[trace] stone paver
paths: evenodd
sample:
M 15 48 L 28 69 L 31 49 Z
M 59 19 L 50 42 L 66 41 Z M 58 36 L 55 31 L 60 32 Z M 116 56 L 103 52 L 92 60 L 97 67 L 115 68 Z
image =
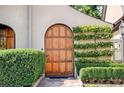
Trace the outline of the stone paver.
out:
M 82 83 L 79 79 L 71 78 L 57 78 L 59 79 L 55 78 L 50 79 L 52 78 L 45 78 L 44 80 L 40 81 L 40 82 L 37 87 L 81 87 Z

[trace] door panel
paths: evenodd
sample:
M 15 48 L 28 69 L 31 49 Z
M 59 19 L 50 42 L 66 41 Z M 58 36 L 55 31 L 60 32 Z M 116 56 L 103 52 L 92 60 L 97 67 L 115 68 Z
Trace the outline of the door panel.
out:
M 60 36 L 59 35 L 59 28 L 57 27 L 53 27 L 53 32 L 52 32 L 54 37 Z
M 46 62 L 51 62 L 53 57 L 52 52 L 53 51 L 46 51 Z
M 73 48 L 73 43 L 71 38 L 66 38 L 66 44 L 67 42 L 66 47 L 67 48 L 71 48 L 69 49 Z
M 62 37 L 66 36 L 66 31 L 64 27 L 60 26 L 59 29 L 60 27 L 59 31 L 60 29 L 60 37 Z
M 67 72 L 71 73 L 71 72 L 73 68 L 73 66 L 71 62 L 69 62 L 65 65 L 67 65 L 67 70 L 66 68 Z
M 72 51 L 71 50 L 67 50 L 66 53 L 67 53 L 66 60 L 68 61 L 72 61 L 73 57 L 72 59 Z
M 66 43 L 65 45 L 66 41 L 65 38 L 60 38 L 59 41 L 59 48 L 62 49 L 66 48 Z
M 54 62 L 59 61 L 59 52 L 57 51 L 52 51 L 52 55 L 51 53 L 52 57 L 51 60 L 56 61 Z
M 66 76 L 64 77 L 73 76 L 73 38 L 71 30 L 66 26 L 64 25 L 58 24 L 56 25 L 55 25 L 49 28 L 47 32 L 46 31 L 45 42 L 45 47 L 46 57 L 46 61 L 45 72 L 46 76 L 51 77 L 61 77 Z
M 53 73 L 58 73 L 59 69 L 59 62 L 54 63 L 53 61 Z
M 49 31 L 46 36 L 47 37 L 53 36 L 52 35 L 52 29 L 53 28 L 49 29 Z
M 63 62 L 64 63 L 60 63 L 60 73 L 65 73 L 66 72 L 65 69 L 65 63 Z
M 53 38 L 52 41 L 53 39 L 53 44 L 52 42 L 53 47 L 52 48 L 58 49 L 59 47 L 59 42 L 58 38 Z
M 47 38 L 46 41 L 46 46 L 47 44 L 46 49 L 51 49 L 52 47 L 52 39 L 51 38 Z
M 46 73 L 51 73 L 52 71 L 52 63 L 46 63 L 45 68 L 47 68 L 46 71 Z
M 59 54 L 60 52 L 60 61 L 65 61 L 66 59 L 66 51 L 64 50 L 60 50 Z

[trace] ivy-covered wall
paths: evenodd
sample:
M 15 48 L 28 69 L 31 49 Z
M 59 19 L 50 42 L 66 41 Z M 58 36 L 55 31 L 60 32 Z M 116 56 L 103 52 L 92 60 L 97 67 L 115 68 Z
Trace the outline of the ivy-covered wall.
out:
M 75 56 L 75 60 L 78 61 L 82 59 L 87 59 L 91 61 L 93 60 L 97 60 L 99 63 L 99 60 L 111 60 L 112 55 L 113 53 L 111 49 L 112 44 L 113 45 L 111 41 L 110 40 L 112 37 L 112 31 L 111 27 L 107 26 L 106 26 L 91 25 L 87 26 L 79 26 L 73 27 L 74 36 L 74 40 Z

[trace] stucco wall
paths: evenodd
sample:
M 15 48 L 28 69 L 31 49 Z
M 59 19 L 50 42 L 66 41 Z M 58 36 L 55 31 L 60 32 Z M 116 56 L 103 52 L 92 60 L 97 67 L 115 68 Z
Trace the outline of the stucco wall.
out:
M 29 44 L 31 43 L 31 48 L 35 48 L 39 49 L 43 48 L 44 50 L 44 37 L 45 33 L 50 26 L 57 23 L 62 23 L 68 25 L 71 29 L 73 26 L 82 25 L 93 25 L 97 24 L 100 25 L 106 24 L 111 25 L 107 23 L 92 17 L 91 17 L 79 12 L 72 8 L 66 5 L 60 6 L 49 6 L 45 5 L 37 6 L 31 6 L 31 13 L 29 13 L 29 6 L 8 6 L 2 5 L 4 6 L 0 6 L 0 23 L 3 24 L 9 25 L 15 32 L 16 36 L 16 48 L 29 48 L 30 46 Z M 30 34 L 31 36 L 31 37 L 29 36 Z M 31 14 L 30 16 L 28 15 Z M 30 32 L 31 29 L 31 34 Z M 30 22 L 32 23 L 29 23 Z
M 16 42 L 14 43 L 16 43 L 15 47 L 18 48 L 28 48 L 28 13 L 27 15 L 28 11 L 28 6 L 7 6 L 3 5 L 3 7 L 1 4 L 0 9 L 0 23 L 3 24 L 10 26 L 14 31 L 16 36 L 16 40 L 15 38 Z
M 118 19 L 122 17 L 123 13 L 120 5 L 107 5 L 106 15 L 105 20 L 106 21 L 112 23 L 116 22 Z
M 77 11 L 70 7 L 65 5 L 61 6 L 50 6 L 44 5 L 46 6 L 32 6 L 32 48 L 36 48 L 39 49 L 43 48 L 44 50 L 44 37 L 45 33 L 50 26 L 57 23 L 62 23 L 68 25 L 70 28 L 74 26 L 83 25 L 96 25 L 94 24 L 101 25 L 111 25 L 102 21 L 86 15 Z

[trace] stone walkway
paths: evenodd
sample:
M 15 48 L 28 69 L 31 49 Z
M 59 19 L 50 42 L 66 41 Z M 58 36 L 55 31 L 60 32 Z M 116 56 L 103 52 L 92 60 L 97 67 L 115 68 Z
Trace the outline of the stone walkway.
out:
M 82 83 L 79 79 L 69 78 L 57 78 L 59 79 L 55 78 L 46 78 L 40 82 L 37 87 L 81 87 Z
M 87 87 L 124 87 L 124 84 L 119 84 L 121 85 L 117 84 L 88 84 L 88 83 L 83 85 L 83 83 L 78 79 L 80 78 L 74 79 L 76 78 L 46 78 L 42 80 L 41 80 L 37 86 L 35 87 L 84 87 L 82 86 Z

